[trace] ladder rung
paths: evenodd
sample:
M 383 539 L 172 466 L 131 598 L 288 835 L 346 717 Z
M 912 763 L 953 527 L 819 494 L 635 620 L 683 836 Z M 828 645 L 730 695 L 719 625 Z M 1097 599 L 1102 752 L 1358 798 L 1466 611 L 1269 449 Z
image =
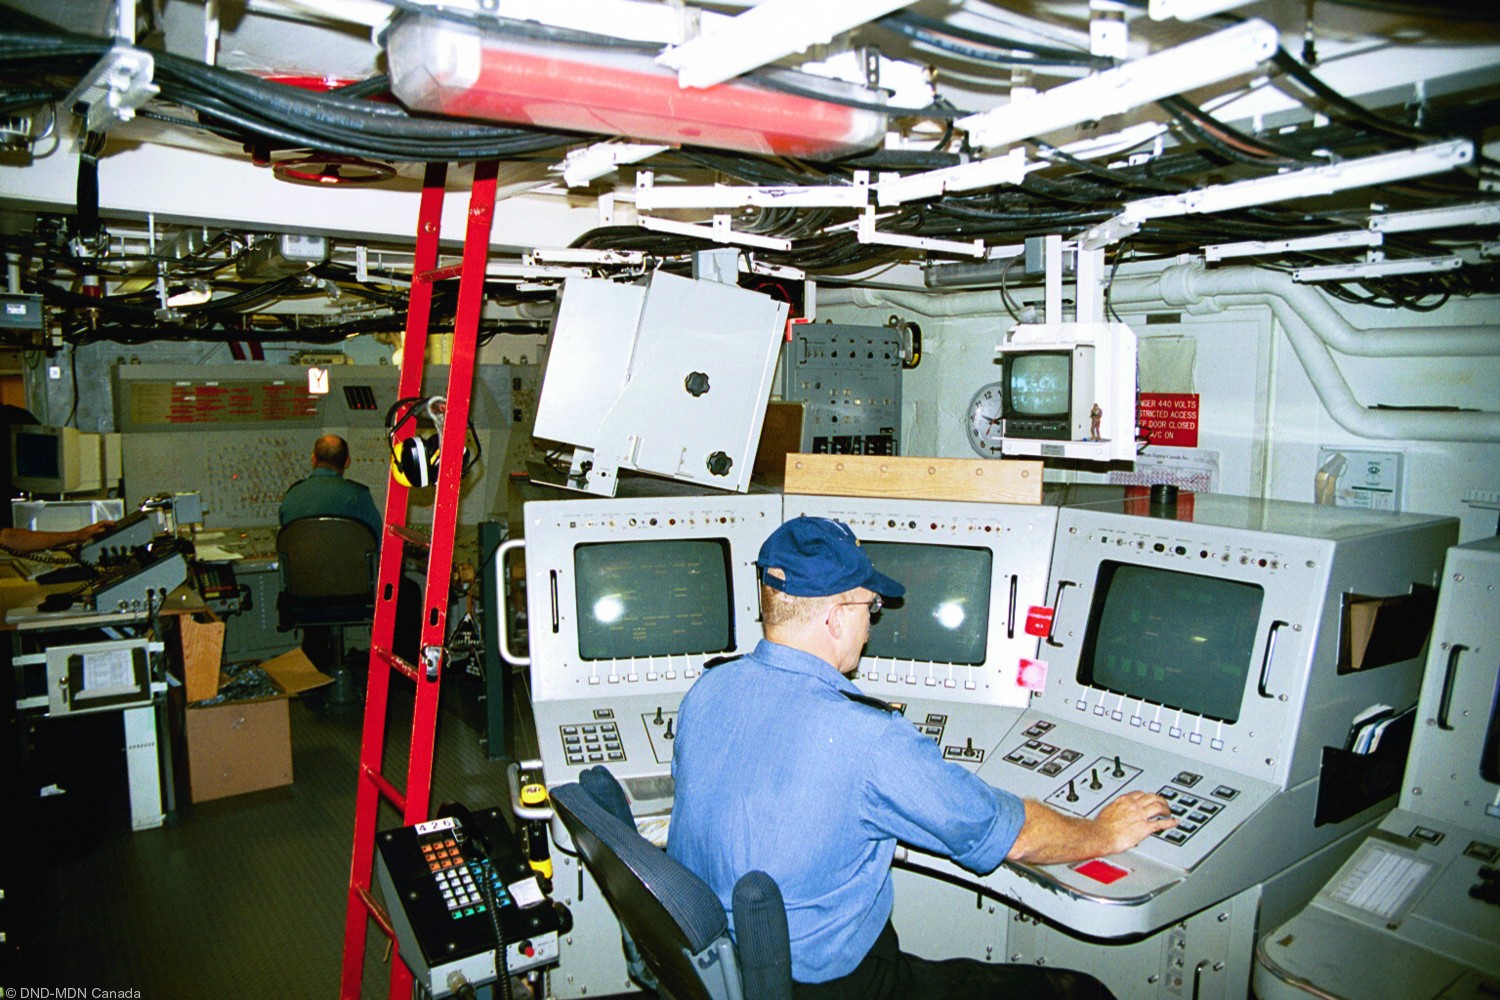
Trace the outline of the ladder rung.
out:
M 405 526 L 392 523 L 386 526 L 386 534 L 390 537 L 398 538 L 404 542 L 425 548 L 431 545 L 430 533 Z
M 427 271 L 419 272 L 414 275 L 414 281 L 431 283 L 460 276 L 463 269 L 463 264 L 455 264 Z
M 418 668 L 389 650 L 382 647 L 376 646 L 371 651 L 372 658 L 401 673 L 414 683 L 420 680 Z
M 396 932 L 385 910 L 366 887 L 360 886 L 355 889 L 356 894 L 362 904 L 385 935 L 393 942 L 396 938 Z
M 399 812 L 404 814 L 406 806 L 406 796 L 379 771 L 362 764 L 361 772 Z

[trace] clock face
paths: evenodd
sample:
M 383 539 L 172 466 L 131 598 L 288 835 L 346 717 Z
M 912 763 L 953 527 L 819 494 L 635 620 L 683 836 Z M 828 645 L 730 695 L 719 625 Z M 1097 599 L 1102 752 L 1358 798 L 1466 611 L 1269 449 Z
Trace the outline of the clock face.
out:
M 997 458 L 1001 456 L 1001 443 L 1003 438 L 1002 407 L 1002 383 L 994 382 L 981 387 L 972 397 L 967 410 L 967 436 L 971 448 L 982 457 Z

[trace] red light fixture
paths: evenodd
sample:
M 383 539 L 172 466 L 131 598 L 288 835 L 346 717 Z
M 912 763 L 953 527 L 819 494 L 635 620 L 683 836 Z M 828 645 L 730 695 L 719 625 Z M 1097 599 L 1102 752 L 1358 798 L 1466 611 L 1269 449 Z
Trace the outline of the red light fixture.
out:
M 649 55 L 528 38 L 454 20 L 418 15 L 404 18 L 391 28 L 386 42 L 392 91 L 408 108 L 454 116 L 584 133 L 601 133 L 657 143 L 698 145 L 756 154 L 822 159 L 855 153 L 876 146 L 886 133 L 887 117 L 884 113 L 771 89 L 749 81 L 732 81 L 702 89 L 681 88 L 675 72 L 657 65 Z M 848 83 L 796 73 L 797 87 L 866 103 L 880 103 L 884 95 Z

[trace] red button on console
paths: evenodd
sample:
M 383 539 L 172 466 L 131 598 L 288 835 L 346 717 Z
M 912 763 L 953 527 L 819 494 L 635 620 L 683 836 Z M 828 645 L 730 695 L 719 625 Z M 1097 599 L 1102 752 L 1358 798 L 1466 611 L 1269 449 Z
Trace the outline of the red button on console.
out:
M 1073 870 L 1103 884 L 1110 884 L 1130 874 L 1130 870 L 1101 860 L 1095 859 L 1073 866 Z

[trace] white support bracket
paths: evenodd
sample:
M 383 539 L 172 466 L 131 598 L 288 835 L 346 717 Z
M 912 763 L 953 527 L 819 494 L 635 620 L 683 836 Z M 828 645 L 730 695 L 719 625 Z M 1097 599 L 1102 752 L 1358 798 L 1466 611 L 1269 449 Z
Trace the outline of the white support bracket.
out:
M 934 252 L 958 254 L 982 258 L 986 251 L 983 241 L 978 239 L 965 243 L 956 241 L 903 235 L 883 232 L 876 229 L 876 210 L 874 206 L 866 206 L 858 221 L 856 236 L 860 243 L 906 247 Z
M 103 133 L 112 123 L 132 121 L 137 110 L 156 96 L 160 89 L 153 83 L 154 59 L 150 52 L 126 45 L 114 45 L 64 99 L 63 107 L 83 118 L 84 126 L 77 141 L 81 144 L 88 133 Z
M 1358 280 L 1404 274 L 1438 272 L 1458 269 L 1464 264 L 1463 258 L 1455 255 L 1370 261 L 1345 264 L 1322 265 L 1293 269 L 1292 274 L 1293 282 L 1312 283 L 1324 281 Z
M 674 185 L 655 187 L 652 171 L 639 171 L 636 179 L 635 200 L 638 210 L 647 211 L 690 209 L 731 209 L 757 207 L 774 208 L 814 208 L 823 207 L 864 208 L 869 202 L 868 174 L 860 171 L 852 185 L 789 186 Z
M 791 240 L 738 232 L 732 229 L 730 216 L 726 214 L 715 214 L 711 226 L 672 221 L 649 216 L 639 216 L 636 223 L 643 228 L 655 231 L 700 238 L 723 244 L 734 244 L 781 251 L 789 250 L 792 244 Z
M 949 192 L 959 192 L 1006 185 L 1019 185 L 1029 172 L 1050 166 L 1044 162 L 1028 162 L 1023 148 L 1014 148 L 1008 154 L 902 177 L 896 174 L 883 175 L 873 186 L 880 206 L 899 205 L 909 201 L 937 197 Z
M 665 145 L 622 142 L 601 142 L 568 152 L 562 162 L 554 166 L 554 170 L 560 172 L 566 186 L 570 188 L 583 186 L 616 170 L 619 166 L 639 162 L 666 150 L 672 147 Z
M 587 265 L 609 267 L 638 267 L 645 263 L 647 256 L 643 251 L 625 251 L 609 249 L 598 249 L 537 247 L 531 250 L 529 254 L 523 255 L 523 262 L 528 264 Z
M 1379 247 L 1383 242 L 1383 233 L 1368 230 L 1338 232 L 1285 240 L 1265 241 L 1247 241 L 1232 243 L 1208 245 L 1204 247 L 1204 259 L 1210 263 L 1237 257 L 1270 255 L 1288 252 L 1301 252 L 1324 249 L 1342 249 Z
M 973 144 L 986 148 L 995 148 L 1091 120 L 1125 112 L 1154 100 L 1217 83 L 1250 71 L 1274 54 L 1280 38 L 1276 28 L 1265 20 L 1252 19 L 1213 34 L 1011 103 L 957 120 L 954 125 L 968 132 Z
M 1383 233 L 1389 233 L 1500 224 L 1500 202 L 1483 202 L 1459 206 L 1426 209 L 1370 216 L 1369 222 L 1370 230 Z
M 1118 215 L 1082 233 L 1080 244 L 1090 249 L 1106 246 L 1136 232 L 1146 220 L 1193 214 L 1206 214 L 1240 209 L 1289 199 L 1330 194 L 1346 190 L 1395 182 L 1447 171 L 1470 163 L 1474 156 L 1473 144 L 1466 140 L 1451 140 L 1400 152 L 1382 154 L 1296 170 L 1248 180 L 1209 186 L 1180 194 L 1154 197 L 1126 203 Z
M 804 0 L 765 0 L 711 30 L 658 55 L 656 62 L 678 71 L 679 85 L 685 88 L 708 88 L 777 60 L 831 40 L 835 36 L 905 6 L 913 0 L 821 0 L 812 4 Z

